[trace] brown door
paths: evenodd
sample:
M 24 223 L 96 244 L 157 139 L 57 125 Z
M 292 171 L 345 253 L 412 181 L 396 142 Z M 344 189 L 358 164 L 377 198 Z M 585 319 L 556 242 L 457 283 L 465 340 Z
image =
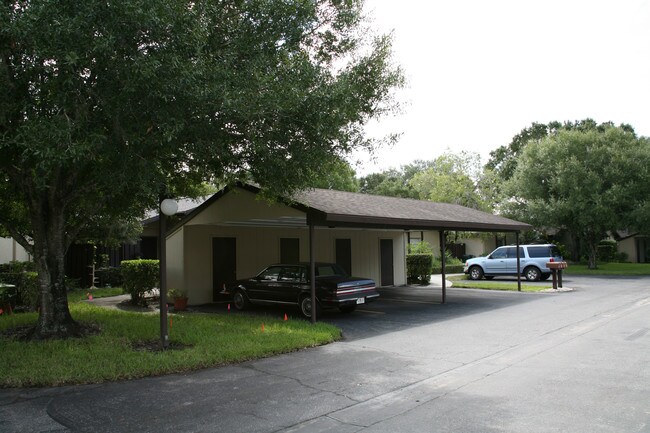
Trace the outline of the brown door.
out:
M 380 258 L 381 286 L 389 286 L 394 285 L 393 255 L 393 239 L 380 239 Z
M 351 239 L 335 239 L 335 259 L 336 263 L 343 268 L 348 275 L 352 276 L 352 268 L 351 245 Z
M 213 301 L 219 300 L 219 294 L 223 289 L 224 283 L 229 283 L 236 280 L 236 238 L 224 237 L 213 238 L 212 244 L 213 264 Z
M 294 264 L 299 263 L 299 238 L 280 238 L 280 262 L 284 264 Z

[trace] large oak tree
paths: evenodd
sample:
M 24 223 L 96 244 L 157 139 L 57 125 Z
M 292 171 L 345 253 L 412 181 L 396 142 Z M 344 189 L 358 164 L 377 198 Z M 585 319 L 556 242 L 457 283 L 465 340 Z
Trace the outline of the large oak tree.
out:
M 1 2 L 0 25 L 0 224 L 33 255 L 40 278 L 40 314 L 34 337 L 43 338 L 74 335 L 80 329 L 69 313 L 64 282 L 64 256 L 68 246 L 88 228 L 136 218 L 156 205 L 159 195 L 170 191 L 179 194 L 207 179 L 224 183 L 246 178 L 265 186 L 270 194 L 285 193 L 308 184 L 330 164 L 321 164 L 364 145 L 363 124 L 391 109 L 391 91 L 403 81 L 399 69 L 390 63 L 390 39 L 370 36 L 361 14 L 361 0 L 194 0 L 54 1 L 8 0 Z
M 647 233 L 650 228 L 648 213 L 650 206 L 650 140 L 636 135 L 630 126 L 624 125 L 617 127 L 610 123 L 584 128 L 562 129 L 538 141 L 529 142 L 520 155 L 508 187 L 512 198 L 507 204 L 510 214 L 539 227 L 565 228 L 577 238 L 588 254 L 589 268 L 596 268 L 597 244 L 610 232 L 625 229 Z

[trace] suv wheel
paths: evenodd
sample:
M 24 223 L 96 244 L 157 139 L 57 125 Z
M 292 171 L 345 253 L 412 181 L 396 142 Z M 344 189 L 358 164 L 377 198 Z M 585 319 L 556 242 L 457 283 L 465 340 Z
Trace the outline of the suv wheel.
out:
M 530 266 L 524 270 L 524 275 L 527 281 L 539 281 L 541 277 L 541 273 L 539 269 L 535 268 L 537 267 Z
M 480 280 L 483 276 L 483 270 L 478 266 L 472 266 L 469 270 L 468 274 L 470 279 L 473 280 Z

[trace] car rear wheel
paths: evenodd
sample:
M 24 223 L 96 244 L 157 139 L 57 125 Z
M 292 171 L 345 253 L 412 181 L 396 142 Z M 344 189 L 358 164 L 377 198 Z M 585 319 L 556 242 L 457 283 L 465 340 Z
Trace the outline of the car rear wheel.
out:
M 484 274 L 482 269 L 478 266 L 472 266 L 469 270 L 468 274 L 470 279 L 473 280 L 480 280 L 483 276 Z
M 344 305 L 339 307 L 339 311 L 343 313 L 350 313 L 356 310 L 357 305 L 355 304 L 347 304 L 349 305 Z
M 304 296 L 300 298 L 299 305 L 301 313 L 305 318 L 310 319 L 311 319 L 312 315 L 312 306 L 311 297 L 309 296 Z M 320 312 L 320 308 L 318 308 L 318 301 L 317 303 L 317 310 L 316 308 L 317 317 Z
M 250 302 L 242 290 L 236 290 L 233 295 L 233 301 L 235 308 L 239 310 L 243 310 L 249 307 L 250 303 Z
M 532 266 L 527 268 L 524 271 L 524 275 L 527 281 L 539 281 L 541 276 L 541 273 L 539 269 L 535 267 Z

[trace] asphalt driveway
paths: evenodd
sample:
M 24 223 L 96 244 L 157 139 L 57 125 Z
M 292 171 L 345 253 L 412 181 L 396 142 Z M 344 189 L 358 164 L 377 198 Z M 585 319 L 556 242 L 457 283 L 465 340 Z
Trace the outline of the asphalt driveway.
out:
M 344 340 L 327 346 L 227 367 L 187 374 L 100 385 L 34 390 L 0 390 L 0 432 L 90 431 L 95 432 L 557 432 L 650 432 L 650 278 L 602 278 L 566 277 L 564 285 L 575 288 L 574 292 L 551 294 L 499 292 L 449 288 L 447 305 L 439 305 L 439 288 L 400 288 L 383 291 L 381 301 L 369 304 L 349 316 L 330 312 L 322 318 L 343 328 Z

